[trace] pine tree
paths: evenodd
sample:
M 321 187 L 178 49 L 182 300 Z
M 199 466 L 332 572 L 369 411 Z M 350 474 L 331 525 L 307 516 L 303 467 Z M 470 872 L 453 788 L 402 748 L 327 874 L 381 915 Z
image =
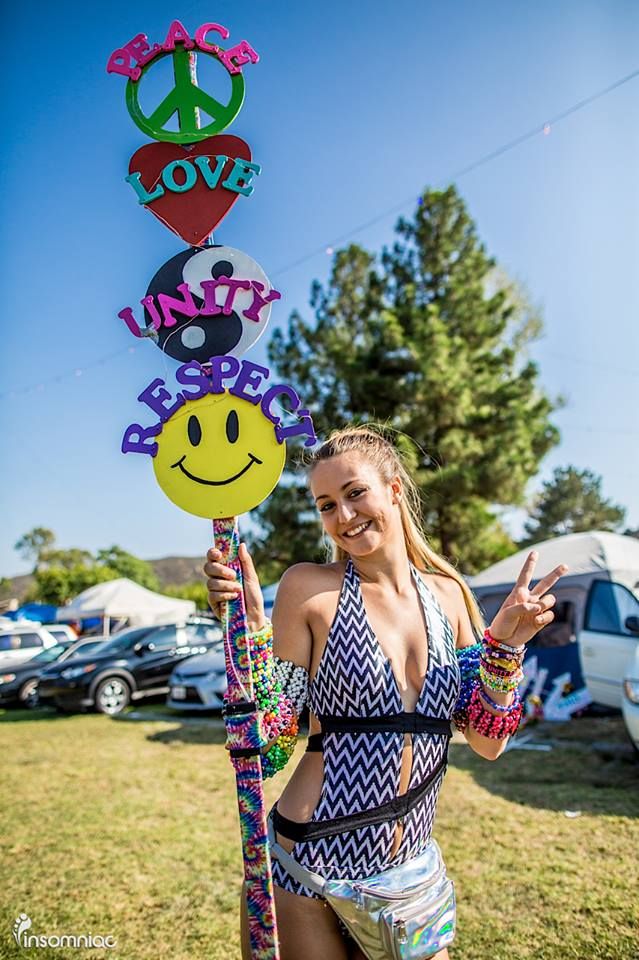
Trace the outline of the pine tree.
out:
M 624 523 L 626 509 L 603 498 L 601 487 L 602 477 L 587 469 L 580 470 L 573 466 L 555 468 L 551 479 L 543 484 L 542 490 L 536 498 L 530 517 L 524 528 L 527 535 L 521 546 L 527 545 L 566 534 L 596 530 L 616 531 Z
M 336 252 L 327 288 L 315 281 L 310 295 L 316 321 L 309 325 L 297 310 L 291 314 L 286 333 L 276 329 L 269 345 L 269 357 L 277 372 L 297 389 L 312 412 L 319 437 L 346 423 L 379 420 L 404 433 L 424 501 L 425 532 L 433 546 L 470 574 L 513 551 L 514 545 L 495 514 L 495 506 L 522 505 L 527 481 L 537 472 L 539 462 L 560 437 L 548 417 L 562 399 L 552 400 L 539 387 L 537 366 L 526 358 L 526 347 L 542 328 L 539 316 L 511 282 L 505 282 L 477 236 L 476 228 L 454 186 L 442 191 L 426 190 L 412 220 L 399 220 L 396 243 L 378 259 L 356 244 Z M 291 499 L 282 524 L 282 494 L 276 501 L 271 497 L 257 512 L 257 518 L 270 532 L 263 542 L 283 567 L 300 559 L 312 559 L 318 536 L 299 524 L 300 496 L 311 510 L 313 505 L 303 492 Z

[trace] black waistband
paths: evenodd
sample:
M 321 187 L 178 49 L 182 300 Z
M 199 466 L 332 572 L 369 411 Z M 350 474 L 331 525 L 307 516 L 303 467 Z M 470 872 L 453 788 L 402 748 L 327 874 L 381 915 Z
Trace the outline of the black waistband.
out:
M 330 715 L 323 714 L 317 716 L 322 726 L 322 732 L 374 732 L 378 731 L 397 732 L 427 732 L 452 736 L 452 729 L 450 720 L 428 716 L 418 712 L 405 712 L 393 713 L 379 716 L 361 717 Z
M 322 733 L 309 735 L 306 748 L 306 752 L 321 752 L 323 748 L 322 743 L 324 733 L 333 732 L 408 732 L 412 733 L 425 732 L 444 735 L 450 738 L 452 734 L 452 728 L 449 720 L 433 717 L 417 712 L 409 713 L 400 713 L 369 717 L 354 717 L 331 715 L 318 715 L 323 727 Z
M 388 802 L 353 814 L 325 820 L 302 822 L 290 820 L 279 813 L 275 804 L 271 811 L 275 831 L 294 841 L 310 840 L 333 835 L 360 827 L 403 818 L 422 800 L 434 783 L 441 772 L 445 770 L 448 758 L 448 740 L 443 757 L 422 783 Z

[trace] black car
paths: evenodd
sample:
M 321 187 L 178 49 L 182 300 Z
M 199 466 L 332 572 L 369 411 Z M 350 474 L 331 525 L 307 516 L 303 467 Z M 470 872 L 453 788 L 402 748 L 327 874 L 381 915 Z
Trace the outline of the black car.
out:
M 38 687 L 40 703 L 52 702 L 62 712 L 82 711 L 93 707 L 99 712 L 111 715 L 119 714 L 130 702 L 167 693 L 169 677 L 177 663 L 196 654 L 204 653 L 223 641 L 221 628 L 213 620 L 199 620 L 184 623 L 136 628 L 121 631 L 105 642 L 90 656 L 78 658 L 71 664 L 52 665 L 42 673 Z
M 15 705 L 29 708 L 33 708 L 39 705 L 38 685 L 42 673 L 53 663 L 60 664 L 74 658 L 88 655 L 90 651 L 99 646 L 101 641 L 79 639 L 74 641 L 63 640 L 53 646 L 43 649 L 28 661 L 18 661 L 13 664 L 9 661 L 4 661 L 0 667 L 0 706 Z

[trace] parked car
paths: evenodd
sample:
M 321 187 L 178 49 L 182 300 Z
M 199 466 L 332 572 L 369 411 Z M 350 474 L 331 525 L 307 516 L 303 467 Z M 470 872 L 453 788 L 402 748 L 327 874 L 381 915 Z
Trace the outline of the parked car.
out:
M 227 688 L 226 670 L 223 645 L 221 641 L 219 647 L 205 654 L 194 657 L 176 666 L 169 680 L 169 693 L 167 697 L 167 705 L 175 709 L 194 712 L 221 709 L 223 705 L 223 698 Z M 265 612 L 266 617 L 271 616 L 279 582 L 262 588 Z
M 634 656 L 628 667 L 624 678 L 622 692 L 622 712 L 627 730 L 636 752 L 639 756 L 639 643 Z
M 89 656 L 80 657 L 72 665 L 54 664 L 42 673 L 39 684 L 40 701 L 52 703 L 62 712 L 74 712 L 94 708 L 99 712 L 114 715 L 121 713 L 129 703 L 151 696 L 163 695 L 168 692 L 168 681 L 176 663 L 206 651 L 220 642 L 222 630 L 211 619 L 195 619 L 185 622 L 136 628 L 120 631 Z
M 48 630 L 39 623 L 28 621 L 16 622 L 13 626 L 0 630 L 0 668 L 4 667 L 8 662 L 14 663 L 27 661 L 44 649 L 55 646 L 58 641 Z
M 29 708 L 33 708 L 39 705 L 38 685 L 42 672 L 53 663 L 62 663 L 80 656 L 85 656 L 101 645 L 99 641 L 77 639 L 73 641 L 65 640 L 43 649 L 28 661 L 5 661 L 0 667 L 0 706 L 15 705 Z
M 223 705 L 223 698 L 227 685 L 224 651 L 221 640 L 217 647 L 202 655 L 192 657 L 176 666 L 169 679 L 169 693 L 167 697 L 167 705 L 175 709 L 193 712 L 220 709 Z
M 69 625 L 60 623 L 48 624 L 42 624 L 55 638 L 57 640 L 61 642 L 65 640 L 72 642 L 78 639 L 78 634 Z
M 584 679 L 594 702 L 621 710 L 624 693 L 624 680 L 631 665 L 635 663 L 639 644 L 639 600 L 629 588 L 618 582 L 603 579 L 593 581 L 590 587 L 587 600 L 583 628 L 579 635 L 581 663 Z

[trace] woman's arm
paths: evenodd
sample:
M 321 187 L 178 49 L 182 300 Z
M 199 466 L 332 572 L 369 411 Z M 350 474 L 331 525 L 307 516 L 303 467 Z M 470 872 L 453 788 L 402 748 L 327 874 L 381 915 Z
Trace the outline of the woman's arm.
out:
M 272 613 L 273 633 L 273 655 L 283 661 L 288 661 L 306 669 L 307 673 L 310 669 L 312 646 L 312 635 L 308 621 L 309 585 L 309 569 L 314 564 L 298 563 L 287 569 L 280 580 Z
M 298 719 L 307 701 L 312 638 L 306 617 L 307 600 L 311 597 L 307 568 L 316 566 L 311 564 L 297 564 L 285 572 L 279 584 L 271 622 L 264 615 L 263 598 L 256 569 L 246 545 L 242 543 L 239 549 L 255 698 L 261 714 L 261 730 L 268 743 L 262 748 L 263 760 L 262 765 L 264 777 L 271 776 L 285 765 L 294 751 L 298 730 Z M 208 553 L 204 570 L 207 577 L 208 598 L 211 608 L 220 615 L 222 604 L 233 597 L 241 589 L 233 569 L 221 563 L 221 552 L 213 547 Z
M 253 672 L 258 703 L 263 712 L 262 728 L 269 741 L 263 749 L 263 777 L 272 776 L 286 765 L 294 751 L 298 734 L 298 720 L 308 700 L 308 684 L 312 645 L 312 636 L 306 616 L 306 594 L 308 590 L 307 564 L 299 564 L 287 569 L 279 583 L 272 615 L 272 627 L 251 634 Z
M 526 645 L 540 630 L 554 619 L 555 595 L 547 591 L 569 570 L 565 564 L 560 564 L 539 580 L 534 587 L 530 587 L 538 557 L 537 550 L 531 550 L 523 564 L 515 584 L 497 612 L 480 643 L 481 657 L 473 656 L 468 645 L 473 638 L 466 611 L 459 604 L 458 643 L 458 655 L 462 666 L 476 665 L 478 674 L 465 717 L 469 731 L 464 730 L 471 747 L 488 759 L 496 759 L 504 750 L 509 736 L 516 731 L 521 718 L 522 708 L 518 688 L 523 678 L 522 664 Z M 478 730 L 491 735 L 484 737 Z

